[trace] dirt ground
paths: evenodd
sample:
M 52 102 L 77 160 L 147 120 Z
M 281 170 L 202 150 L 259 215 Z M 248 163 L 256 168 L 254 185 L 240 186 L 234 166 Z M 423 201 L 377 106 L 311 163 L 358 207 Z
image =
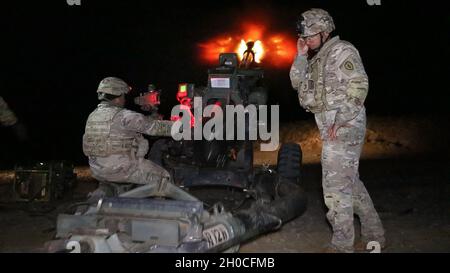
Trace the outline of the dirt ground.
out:
M 421 135 L 417 140 L 419 125 L 404 120 L 400 121 L 373 120 L 368 123 L 368 133 L 360 167 L 360 176 L 367 188 L 379 213 L 386 231 L 388 247 L 384 252 L 450 252 L 450 160 L 448 150 L 442 149 L 439 157 L 430 151 L 436 146 L 441 145 L 435 141 L 425 145 L 424 139 L 430 135 Z M 302 145 L 305 163 L 302 170 L 302 182 L 308 196 L 308 209 L 302 216 L 287 223 L 280 229 L 255 239 L 242 245 L 240 251 L 244 253 L 265 252 L 288 253 L 321 252 L 331 237 L 331 230 L 325 218 L 326 209 L 324 205 L 321 191 L 320 142 L 312 124 L 293 124 L 289 130 L 282 126 L 281 141 L 294 141 Z M 0 171 L 0 252 L 33 252 L 54 236 L 55 230 L 56 216 L 75 200 L 82 200 L 86 193 L 94 189 L 96 184 L 90 176 L 88 168 L 83 166 L 75 168 L 79 179 L 73 200 L 60 202 L 54 206 L 47 205 L 35 207 L 27 204 L 7 203 L 11 191 L 12 171 Z M 267 154 L 255 153 L 256 164 L 273 164 L 277 153 Z M 382 131 L 378 128 L 377 121 L 387 125 Z M 356 235 L 359 236 L 359 223 L 355 219 Z M 298 129 L 302 129 L 303 134 L 294 134 Z M 430 126 L 425 120 L 422 126 Z M 404 125 L 399 129 L 398 123 Z
M 450 252 L 450 179 L 449 160 L 427 160 L 385 159 L 379 160 L 362 161 L 360 175 L 371 196 L 385 228 L 388 245 L 384 252 Z M 321 252 L 331 238 L 331 229 L 325 218 L 326 209 L 323 203 L 320 182 L 320 165 L 306 165 L 303 171 L 305 187 L 308 194 L 308 208 L 304 215 L 284 225 L 280 231 L 272 233 L 246 244 L 241 248 L 241 252 Z M 355 219 L 356 236 L 359 236 L 359 222 Z

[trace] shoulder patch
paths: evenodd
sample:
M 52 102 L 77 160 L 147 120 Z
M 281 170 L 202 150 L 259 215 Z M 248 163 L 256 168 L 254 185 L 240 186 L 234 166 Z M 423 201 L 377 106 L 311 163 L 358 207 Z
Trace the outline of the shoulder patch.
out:
M 357 64 L 353 58 L 354 57 L 349 56 L 340 66 L 339 68 L 343 73 L 349 77 L 354 74 L 357 68 L 356 66 Z
M 348 61 L 345 61 L 343 65 L 345 69 L 350 71 L 354 70 L 354 66 L 353 63 L 347 60 Z

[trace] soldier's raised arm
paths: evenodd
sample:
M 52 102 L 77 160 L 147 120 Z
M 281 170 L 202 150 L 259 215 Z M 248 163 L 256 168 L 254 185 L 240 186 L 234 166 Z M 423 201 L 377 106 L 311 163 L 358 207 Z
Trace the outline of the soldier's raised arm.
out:
M 299 38 L 297 42 L 297 54 L 296 58 L 295 58 L 290 70 L 290 77 L 292 86 L 296 91 L 297 89 L 298 91 L 300 82 L 304 80 L 307 67 L 307 57 L 308 47 L 305 42 L 302 38 Z
M 121 125 L 124 129 L 141 133 L 152 136 L 171 136 L 171 128 L 174 122 L 165 120 L 157 120 L 150 117 L 144 116 L 143 114 L 139 113 L 129 110 L 124 110 L 117 115 L 121 115 Z

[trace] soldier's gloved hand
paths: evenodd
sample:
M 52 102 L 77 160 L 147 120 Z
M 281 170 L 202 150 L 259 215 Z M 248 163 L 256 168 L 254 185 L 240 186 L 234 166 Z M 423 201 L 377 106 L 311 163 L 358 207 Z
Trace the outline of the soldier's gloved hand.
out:
M 147 139 L 146 139 L 142 136 L 136 138 L 138 146 L 136 153 L 136 157 L 139 158 L 144 158 L 146 155 L 149 149 L 149 143 Z
M 11 128 L 16 136 L 20 142 L 26 142 L 28 139 L 28 135 L 27 130 L 24 124 L 20 122 L 18 122 L 11 126 Z
M 306 43 L 306 42 L 303 38 L 299 38 L 297 42 L 297 49 L 298 55 L 305 56 L 307 55 L 309 48 Z

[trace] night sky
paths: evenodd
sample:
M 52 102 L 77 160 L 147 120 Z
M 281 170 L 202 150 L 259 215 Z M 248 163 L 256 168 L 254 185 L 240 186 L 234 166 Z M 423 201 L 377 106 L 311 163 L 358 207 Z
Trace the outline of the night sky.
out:
M 68 6 L 65 0 L 53 1 L 18 1 L 2 5 L 2 55 L 3 69 L 0 93 L 28 128 L 31 139 L 26 145 L 18 143 L 8 128 L 0 128 L 1 151 L 0 169 L 9 168 L 17 161 L 25 158 L 48 159 L 69 159 L 78 164 L 87 164 L 81 149 L 81 139 L 87 117 L 97 104 L 96 89 L 100 80 L 108 75 L 120 77 L 134 87 L 134 96 L 152 82 L 163 91 L 162 102 L 165 106 L 161 109 L 167 118 L 170 109 L 176 103 L 175 96 L 178 83 L 190 82 L 205 86 L 208 68 L 215 65 L 201 62 L 199 44 L 218 35 L 232 32 L 244 21 L 256 21 L 264 23 L 271 31 L 288 33 L 296 38 L 295 21 L 299 14 L 309 8 L 318 7 L 328 10 L 333 17 L 340 37 L 352 43 L 358 48 L 370 80 L 370 89 L 366 104 L 368 115 L 385 116 L 420 115 L 448 115 L 450 98 L 448 84 L 448 73 L 450 12 L 439 1 L 393 1 L 381 0 L 381 6 L 369 6 L 365 0 L 340 1 L 184 1 L 180 3 L 171 1 L 95 1 L 81 0 L 81 6 Z M 290 87 L 289 66 L 266 69 L 266 77 L 271 93 L 270 104 L 280 103 L 282 121 L 293 121 L 313 118 L 299 107 L 295 91 Z

